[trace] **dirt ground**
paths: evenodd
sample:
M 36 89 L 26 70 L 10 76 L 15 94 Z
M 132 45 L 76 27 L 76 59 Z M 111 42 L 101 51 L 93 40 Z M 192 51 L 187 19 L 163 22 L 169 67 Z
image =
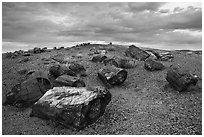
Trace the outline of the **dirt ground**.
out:
M 194 53 L 190 54 L 185 51 L 171 51 L 175 59 L 171 62 L 165 61 L 161 62 L 167 67 L 173 64 L 177 64 L 184 70 L 197 75 L 201 78 L 197 83 L 196 87 L 189 89 L 185 92 L 180 93 L 171 88 L 165 78 L 166 74 L 166 69 L 161 71 L 149 72 L 144 69 L 144 62 L 138 62 L 138 66 L 132 69 L 127 69 L 128 75 L 126 81 L 120 86 L 109 89 L 112 95 L 112 100 L 106 108 L 106 113 L 93 124 L 80 131 L 71 130 L 51 121 L 47 121 L 36 117 L 30 117 L 31 108 L 22 109 L 11 106 L 2 106 L 2 131 L 4 135 L 10 134 L 17 135 L 21 134 L 30 135 L 40 135 L 79 134 L 83 135 L 94 134 L 106 135 L 111 134 L 143 135 L 163 135 L 167 134 L 174 135 L 180 134 L 185 135 L 202 134 L 202 54 L 198 54 Z M 56 55 L 66 56 L 68 60 L 76 61 L 82 64 L 86 68 L 88 76 L 83 78 L 87 86 L 95 86 L 102 85 L 101 81 L 97 78 L 97 71 L 104 65 L 100 63 L 94 63 L 89 61 L 93 55 L 88 55 L 89 49 L 94 46 L 98 48 L 105 48 L 108 46 L 94 45 L 91 45 L 83 47 L 74 47 L 69 49 L 53 50 L 52 51 L 39 54 L 34 54 L 29 57 L 29 61 L 20 63 L 18 61 L 26 57 L 20 56 L 14 59 L 6 59 L 3 54 L 2 69 L 2 85 L 3 103 L 5 100 L 5 94 L 15 85 L 23 80 L 26 74 L 19 74 L 19 70 L 32 70 L 41 69 L 48 70 L 50 66 L 56 63 L 55 61 L 50 59 L 50 56 Z M 125 56 L 125 52 L 126 47 L 115 45 L 108 51 L 107 55 Z

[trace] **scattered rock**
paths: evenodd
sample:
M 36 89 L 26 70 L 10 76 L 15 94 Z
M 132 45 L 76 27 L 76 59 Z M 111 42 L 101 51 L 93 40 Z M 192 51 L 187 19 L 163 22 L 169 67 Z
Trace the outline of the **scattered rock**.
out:
M 146 60 L 145 59 L 144 66 L 145 69 L 150 71 L 161 70 L 165 68 L 165 66 L 161 63 L 157 61 L 153 60 L 149 58 Z
M 125 52 L 126 56 L 134 58 L 138 60 L 143 61 L 150 56 L 147 52 L 133 45 L 129 46 L 129 47 Z
M 24 58 L 18 61 L 20 62 L 17 63 L 24 63 L 29 61 L 30 59 L 26 57 L 27 58 Z
M 172 87 L 176 90 L 181 91 L 179 92 L 187 90 L 188 87 L 192 85 L 196 85 L 197 81 L 198 81 L 198 77 L 195 75 L 189 74 L 191 73 L 182 72 L 178 67 L 170 66 L 167 72 L 166 79 Z
M 33 105 L 31 114 L 29 115 L 45 119 L 50 119 L 63 125 L 69 128 L 69 127 L 74 128 L 78 130 L 82 129 L 88 125 L 94 123 L 98 118 L 104 114 L 106 106 L 108 105 L 111 99 L 111 95 L 109 91 L 104 89 L 96 89 L 92 91 L 87 89 L 83 87 L 79 88 L 69 87 L 54 87 L 54 88 L 46 92 L 46 94 L 42 97 Z
M 27 56 L 25 57 L 30 56 L 33 54 L 29 53 L 23 53 L 22 56 Z
M 27 73 L 27 69 L 22 69 L 17 72 L 21 75 L 23 75 Z

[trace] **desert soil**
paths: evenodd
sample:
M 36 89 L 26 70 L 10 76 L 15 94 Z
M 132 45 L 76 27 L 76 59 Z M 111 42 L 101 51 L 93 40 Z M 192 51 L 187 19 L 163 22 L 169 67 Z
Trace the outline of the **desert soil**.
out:
M 139 61 L 137 67 L 128 70 L 128 76 L 125 82 L 121 85 L 110 89 L 112 96 L 112 100 L 106 108 L 105 114 L 97 120 L 94 124 L 90 125 L 84 129 L 79 131 L 68 129 L 56 123 L 35 117 L 30 117 L 31 108 L 16 108 L 12 106 L 2 106 L 2 134 L 11 134 L 15 135 L 24 134 L 30 135 L 34 134 L 38 135 L 53 134 L 81 134 L 85 135 L 90 134 L 119 134 L 138 135 L 143 134 L 147 135 L 164 134 L 184 134 L 202 134 L 202 54 L 195 54 L 197 53 L 188 54 L 187 51 L 172 51 L 174 58 L 172 62 L 168 61 L 161 62 L 167 67 L 173 64 L 179 65 L 184 70 L 197 75 L 200 79 L 195 87 L 188 89 L 188 91 L 179 93 L 179 92 L 171 88 L 165 78 L 167 70 L 150 72 L 144 69 L 144 62 Z M 2 87 L 3 103 L 5 100 L 5 94 L 16 84 L 24 80 L 25 74 L 19 74 L 19 71 L 24 70 L 39 70 L 37 69 L 49 70 L 49 67 L 56 63 L 54 60 L 50 59 L 50 57 L 55 55 L 62 56 L 66 56 L 68 60 L 76 61 L 82 64 L 86 68 L 88 76 L 83 78 L 87 86 L 102 86 L 101 82 L 97 77 L 98 70 L 103 67 L 103 63 L 94 63 L 89 61 L 93 55 L 88 55 L 89 49 L 94 46 L 98 49 L 106 49 L 107 46 L 99 45 L 88 45 L 90 46 L 79 47 L 75 47 L 67 49 L 55 50 L 39 54 L 34 54 L 29 57 L 29 61 L 20 63 L 18 61 L 27 57 L 20 56 L 14 59 L 5 58 L 3 53 L 2 70 Z M 107 55 L 125 56 L 125 50 L 127 47 L 116 45 L 112 45 L 113 51 L 108 51 Z

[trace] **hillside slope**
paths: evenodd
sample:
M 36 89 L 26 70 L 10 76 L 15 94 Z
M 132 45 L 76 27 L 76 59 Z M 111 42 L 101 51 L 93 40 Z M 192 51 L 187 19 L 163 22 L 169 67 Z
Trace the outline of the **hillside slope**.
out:
M 149 72 L 144 69 L 144 62 L 140 61 L 135 69 L 127 69 L 128 75 L 126 81 L 120 86 L 109 89 L 112 95 L 112 99 L 109 105 L 107 106 L 105 114 L 95 123 L 80 131 L 74 131 L 70 129 L 67 129 L 60 125 L 52 122 L 29 116 L 31 108 L 21 109 L 10 106 L 2 106 L 2 128 L 3 134 L 36 134 L 40 135 L 49 134 L 135 134 L 133 135 L 143 134 L 202 134 L 202 80 L 198 82 L 197 87 L 187 92 L 179 93 L 168 86 L 168 83 L 165 78 L 166 74 L 166 69 L 161 71 Z M 25 69 L 29 71 L 39 69 L 48 70 L 48 68 L 57 62 L 49 58 L 52 56 L 66 56 L 68 60 L 80 62 L 86 68 L 88 76 L 83 78 L 87 86 L 93 86 L 102 85 L 101 81 L 97 78 L 97 72 L 104 65 L 101 63 L 94 63 L 89 61 L 92 56 L 88 54 L 90 48 L 95 46 L 98 49 L 106 49 L 107 46 L 90 44 L 86 46 L 69 48 L 70 49 L 53 50 L 50 52 L 46 52 L 39 54 L 34 54 L 28 57 L 29 61 L 21 63 L 17 63 L 25 57 L 20 56 L 14 59 L 8 59 L 3 56 L 2 67 L 2 86 L 3 102 L 5 97 L 5 93 L 9 91 L 16 84 L 24 79 L 25 74 L 19 74 L 19 71 Z M 167 67 L 173 64 L 178 64 L 184 70 L 186 70 L 202 78 L 202 54 L 188 54 L 184 51 L 172 51 L 174 58 L 173 62 L 161 62 Z M 112 50 L 108 50 L 108 55 L 125 56 L 125 50 L 127 47 L 116 45 L 112 45 Z

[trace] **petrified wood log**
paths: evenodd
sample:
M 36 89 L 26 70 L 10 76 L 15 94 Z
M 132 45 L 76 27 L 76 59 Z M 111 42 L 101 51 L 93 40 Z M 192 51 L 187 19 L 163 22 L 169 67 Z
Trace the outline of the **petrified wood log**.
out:
M 125 52 L 126 56 L 134 58 L 138 60 L 143 61 L 150 56 L 147 52 L 133 45 L 129 46 L 129 47 Z
M 94 122 L 101 116 L 104 114 L 106 106 L 107 106 L 111 99 L 111 95 L 109 91 L 105 89 L 100 88 L 96 88 L 93 90 L 87 90 L 86 88 L 82 87 L 78 88 L 70 87 L 54 87 L 54 88 L 46 92 L 43 97 L 42 97 L 33 105 L 31 114 L 29 115 L 45 119 L 50 119 L 63 125 L 67 127 L 72 127 L 79 130 Z
M 16 85 L 11 89 L 11 91 L 6 94 L 6 100 L 5 104 L 9 104 L 18 107 L 26 107 L 33 104 L 36 101 L 43 96 L 43 94 L 47 91 L 52 88 L 52 86 L 50 80 L 49 80 L 46 72 L 37 71 L 35 72 L 34 72 L 24 81 L 23 82 Z
M 161 70 L 165 68 L 165 66 L 161 63 L 157 61 L 153 60 L 149 58 L 146 60 L 145 59 L 144 66 L 145 69 L 150 71 Z
M 174 89 L 179 91 L 183 91 L 187 90 L 188 87 L 192 85 L 196 85 L 197 81 L 198 81 L 198 77 L 195 75 L 189 74 L 191 73 L 186 73 L 182 72 L 179 68 L 172 66 L 170 66 L 167 72 L 166 79 L 169 83 Z
M 99 70 L 98 75 L 98 76 L 105 85 L 109 87 L 122 84 L 126 79 L 127 77 L 127 71 L 123 69 L 117 68 L 113 66 L 107 66 Z

